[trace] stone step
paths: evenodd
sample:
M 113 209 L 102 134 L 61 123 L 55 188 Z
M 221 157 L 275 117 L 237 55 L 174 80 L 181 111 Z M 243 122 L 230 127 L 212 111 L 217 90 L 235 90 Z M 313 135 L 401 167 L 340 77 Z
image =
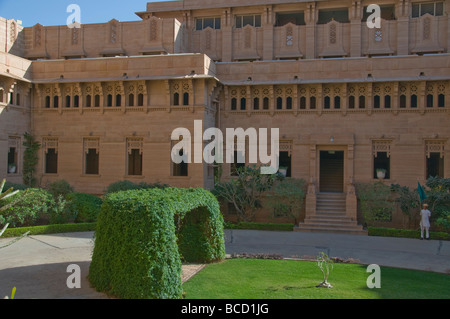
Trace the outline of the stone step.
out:
M 366 230 L 362 229 L 362 225 L 360 228 L 341 228 L 319 227 L 304 227 L 306 226 L 300 224 L 299 226 L 294 227 L 294 231 L 307 232 L 313 232 L 334 233 L 350 234 L 361 235 L 368 235 L 368 233 Z

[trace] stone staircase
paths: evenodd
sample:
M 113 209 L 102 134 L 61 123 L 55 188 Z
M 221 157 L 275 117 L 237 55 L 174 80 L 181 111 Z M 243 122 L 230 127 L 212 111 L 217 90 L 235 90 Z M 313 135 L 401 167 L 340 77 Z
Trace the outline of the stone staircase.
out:
M 361 225 L 358 225 L 356 220 L 352 220 L 350 217 L 346 216 L 346 193 L 318 193 L 316 203 L 316 214 L 305 218 L 304 222 L 295 227 L 293 231 L 316 232 L 345 233 L 352 234 L 367 235 L 367 231 L 363 229 Z

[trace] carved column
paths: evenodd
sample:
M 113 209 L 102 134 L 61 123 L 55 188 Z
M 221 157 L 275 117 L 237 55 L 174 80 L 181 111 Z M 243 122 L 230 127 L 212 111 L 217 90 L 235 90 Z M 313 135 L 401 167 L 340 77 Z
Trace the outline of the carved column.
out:
M 309 2 L 305 11 L 306 34 L 306 50 L 305 55 L 306 59 L 314 59 L 316 55 L 315 49 L 316 43 L 316 30 L 317 14 L 315 6 L 315 2 Z
M 349 143 L 347 151 L 347 175 L 346 196 L 346 216 L 351 218 L 353 221 L 357 221 L 357 198 L 353 179 L 354 173 L 354 145 Z
M 361 56 L 361 24 L 362 14 L 361 1 L 359 0 L 357 1 L 352 1 L 352 5 L 350 9 L 350 57 L 357 57 Z
M 316 145 L 310 145 L 309 155 L 310 163 L 310 168 L 309 166 L 310 171 L 307 192 L 305 202 L 305 218 L 311 217 L 316 214 L 316 175 L 315 177 L 316 171 Z

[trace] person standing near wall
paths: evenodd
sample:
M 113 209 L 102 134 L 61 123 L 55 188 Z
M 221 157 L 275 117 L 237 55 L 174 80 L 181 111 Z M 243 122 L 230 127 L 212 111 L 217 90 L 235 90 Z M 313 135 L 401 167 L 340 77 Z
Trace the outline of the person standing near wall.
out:
M 428 204 L 423 204 L 423 208 L 420 213 L 421 215 L 421 220 L 420 224 L 421 232 L 421 240 L 425 239 L 424 238 L 424 229 L 426 232 L 426 239 L 429 240 L 429 233 L 430 223 L 429 219 L 431 215 L 431 213 L 428 209 Z

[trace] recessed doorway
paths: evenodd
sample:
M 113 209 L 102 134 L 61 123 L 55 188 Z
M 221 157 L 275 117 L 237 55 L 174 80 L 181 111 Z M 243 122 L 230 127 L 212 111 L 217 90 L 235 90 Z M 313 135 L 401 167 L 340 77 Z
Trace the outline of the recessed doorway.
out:
M 344 151 L 325 150 L 327 151 L 320 151 L 320 192 L 331 192 L 342 193 L 344 190 Z

